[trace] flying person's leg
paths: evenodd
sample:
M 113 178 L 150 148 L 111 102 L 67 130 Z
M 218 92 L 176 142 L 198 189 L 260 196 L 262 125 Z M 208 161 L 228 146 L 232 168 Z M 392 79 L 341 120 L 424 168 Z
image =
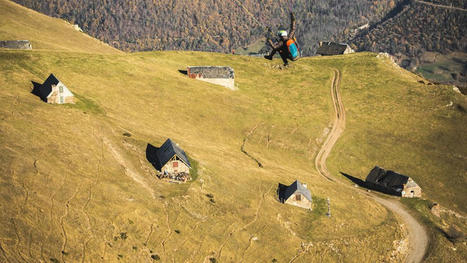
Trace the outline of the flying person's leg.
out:
M 269 60 L 272 60 L 273 57 L 277 51 L 274 49 L 273 49 L 269 55 L 266 55 L 263 57 Z
M 284 65 L 284 66 L 288 66 L 288 59 L 287 61 L 288 57 L 288 56 L 289 55 L 284 52 L 279 52 L 280 55 L 283 61 Z

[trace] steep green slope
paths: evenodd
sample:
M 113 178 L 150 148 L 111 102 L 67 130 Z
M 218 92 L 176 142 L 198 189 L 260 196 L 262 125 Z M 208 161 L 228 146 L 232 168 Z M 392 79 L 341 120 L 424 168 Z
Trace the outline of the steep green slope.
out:
M 364 178 L 375 164 L 412 176 L 417 181 L 429 197 L 463 212 L 467 211 L 467 196 L 464 190 L 467 170 L 465 140 L 467 115 L 465 113 L 466 101 L 464 96 L 453 91 L 452 86 L 434 86 L 421 83 L 407 84 L 418 80 L 415 76 L 396 66 L 391 67 L 389 61 L 383 63 L 376 58 L 364 62 L 355 57 L 343 59 L 336 67 L 342 67 L 343 74 L 353 76 L 342 79 L 342 92 L 348 114 L 346 131 L 336 147 L 329 162 L 334 165 L 334 173 L 344 172 L 357 177 Z
M 381 244 L 365 252 L 369 261 L 390 256 L 385 252 L 401 234 L 392 214 L 348 189 L 341 189 L 317 176 L 313 170 L 311 146 L 319 146 L 314 140 L 322 135 L 332 112 L 328 95 L 332 71 L 314 67 L 305 60 L 288 71 L 280 71 L 257 59 L 201 53 L 151 53 L 115 56 L 60 53 L 2 51 L 2 76 L 1 116 L 2 178 L 2 200 L 6 213 L 0 218 L 4 226 L 2 244 L 6 258 L 23 257 L 27 260 L 43 255 L 46 259 L 73 260 L 102 258 L 115 261 L 120 256 L 129 261 L 146 259 L 151 250 L 163 259 L 202 261 L 206 257 L 236 261 L 256 258 L 265 261 L 291 259 L 299 250 L 301 242 L 316 242 L 306 257 L 320 255 L 326 260 L 349 259 L 361 252 L 359 247 L 376 243 Z M 167 137 L 174 139 L 199 163 L 200 176 L 193 184 L 179 186 L 158 181 L 145 159 L 144 151 L 147 143 L 158 145 Z M 45 104 L 29 93 L 33 81 L 42 80 L 49 72 L 53 72 L 82 99 L 76 106 L 59 106 Z M 239 92 L 188 79 L 177 71 L 193 64 L 215 64 L 230 65 L 236 69 Z M 275 188 L 279 182 L 289 183 L 296 179 L 307 182 L 315 198 L 315 212 L 310 212 L 279 204 L 275 198 Z M 245 148 L 262 161 L 265 168 L 261 169 L 239 150 L 245 134 L 256 126 L 259 131 L 270 130 L 269 150 L 252 138 Z M 333 218 L 326 218 L 325 197 L 332 197 Z M 333 243 L 340 254 L 319 252 Z M 122 136 L 124 132 L 132 133 L 131 137 Z M 215 196 L 212 203 L 207 194 Z
M 348 104 L 349 122 L 345 133 L 328 165 L 335 170 L 362 177 L 374 163 L 412 175 L 432 199 L 444 196 L 429 189 L 437 186 L 430 174 L 420 174 L 400 168 L 405 166 L 417 171 L 411 164 L 425 155 L 411 144 L 403 144 L 381 154 L 380 160 L 372 157 L 369 145 L 377 141 L 366 135 L 364 143 L 355 133 L 364 135 L 374 131 L 371 125 L 354 122 L 354 116 L 360 114 L 372 119 L 408 118 L 427 104 L 409 104 L 411 112 L 403 110 L 406 104 L 395 101 L 397 110 L 374 116 L 370 111 L 383 103 L 369 99 L 365 110 L 353 110 L 353 100 L 358 101 L 372 90 L 387 84 L 374 84 L 370 74 L 349 73 L 351 68 L 371 65 L 391 79 L 405 75 L 369 54 L 355 55 L 344 58 L 302 60 L 286 71 L 274 69 L 259 59 L 192 52 L 148 53 L 119 56 L 3 51 L 1 55 L 2 62 L 1 130 L 2 164 L 2 204 L 6 205 L 1 221 L 6 227 L 2 233 L 2 246 L 8 258 L 23 257 L 27 260 L 40 256 L 68 260 L 103 257 L 108 260 L 116 260 L 120 255 L 127 260 L 143 260 L 152 251 L 164 259 L 201 261 L 206 257 L 235 261 L 253 258 L 269 261 L 275 258 L 282 261 L 293 257 L 302 242 L 314 242 L 302 260 L 317 260 L 318 253 L 325 260 L 350 260 L 361 252 L 366 255 L 364 262 L 389 257 L 388 247 L 394 249 L 392 241 L 401 235 L 393 217 L 383 209 L 350 190 L 337 186 L 316 175 L 312 160 L 332 116 L 329 91 L 333 67 L 341 68 L 343 74 L 344 102 Z M 170 185 L 157 180 L 152 169 L 145 160 L 144 150 L 147 143 L 158 145 L 167 137 L 176 140 L 200 166 L 198 180 L 188 185 Z M 235 92 L 212 85 L 188 79 L 177 70 L 194 64 L 215 64 L 230 65 L 236 69 L 239 91 Z M 41 81 L 52 71 L 81 99 L 75 106 L 48 105 L 29 93 L 33 81 Z M 311 213 L 279 204 L 274 193 L 277 183 L 291 183 L 295 178 L 307 182 L 315 197 L 315 211 Z M 403 77 L 389 91 L 394 98 L 408 91 L 405 85 L 419 92 L 444 92 L 450 98 L 456 98 L 449 91 L 433 86 L 423 87 L 410 77 Z M 264 164 L 263 170 L 239 151 L 245 135 L 256 127 L 245 148 Z M 461 207 L 464 200 L 445 195 L 446 203 Z M 327 196 L 331 198 L 333 218 L 325 218 Z M 454 175 L 459 168 L 456 163 L 445 163 L 444 169 Z M 444 96 L 429 97 L 421 94 L 435 103 L 444 103 Z M 462 197 L 463 191 L 455 186 L 449 190 Z M 337 252 L 321 252 L 334 245 Z M 430 160 L 437 164 L 445 159 Z M 131 137 L 122 136 L 126 132 L 132 133 Z M 463 154 L 460 145 L 456 154 Z M 405 153 L 416 157 L 407 159 Z M 206 195 L 213 195 L 214 203 Z M 356 89 L 361 84 L 367 88 Z
M 426 262 L 458 262 L 465 261 L 467 254 L 467 247 L 460 237 L 455 237 L 451 229 L 456 229 L 463 233 L 467 232 L 467 222 L 465 214 L 467 208 L 465 187 L 467 178 L 466 111 L 467 102 L 464 96 L 453 91 L 452 86 L 437 86 L 414 83 L 417 77 L 396 66 L 391 66 L 390 60 L 383 63 L 376 58 L 364 62 L 356 57 L 349 57 L 335 64 L 337 68 L 341 68 L 343 73 L 342 94 L 347 113 L 347 121 L 346 130 L 335 146 L 327 165 L 334 174 L 344 173 L 363 179 L 375 165 L 394 170 L 412 177 L 422 188 L 427 201 L 407 200 L 402 201 L 415 210 L 430 232 L 432 241 L 426 258 Z M 434 215 L 429 211 L 434 202 L 441 203 L 441 217 Z
M 23 7 L 13 2 L 6 0 L 0 0 L 0 40 L 28 40 L 32 43 L 33 49 L 49 49 L 65 51 L 82 52 L 87 52 L 111 54 L 120 53 L 117 49 L 113 48 L 106 44 L 83 33 L 73 30 L 71 25 L 63 20 L 49 17 L 29 9 Z

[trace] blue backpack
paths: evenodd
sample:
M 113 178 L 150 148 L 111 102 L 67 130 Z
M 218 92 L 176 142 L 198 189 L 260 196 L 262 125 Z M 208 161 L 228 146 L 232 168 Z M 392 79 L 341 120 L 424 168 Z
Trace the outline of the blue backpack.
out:
M 288 39 L 286 43 L 288 50 L 291 56 L 291 59 L 294 61 L 298 59 L 300 55 L 299 49 L 297 44 L 295 40 L 296 39 Z

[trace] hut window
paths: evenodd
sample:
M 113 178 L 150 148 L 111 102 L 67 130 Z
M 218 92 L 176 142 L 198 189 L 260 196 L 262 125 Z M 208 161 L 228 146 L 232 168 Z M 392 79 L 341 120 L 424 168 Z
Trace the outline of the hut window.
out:
M 173 168 L 178 167 L 178 162 L 173 162 L 173 167 L 175 167 Z
M 63 93 L 63 87 L 61 86 L 59 86 L 59 92 L 62 93 Z
M 301 196 L 302 195 L 298 194 L 296 196 L 296 201 L 301 201 Z

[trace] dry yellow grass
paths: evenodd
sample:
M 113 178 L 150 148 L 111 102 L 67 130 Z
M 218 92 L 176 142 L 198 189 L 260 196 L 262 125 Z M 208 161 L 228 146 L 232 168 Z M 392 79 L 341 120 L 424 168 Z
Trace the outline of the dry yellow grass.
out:
M 325 259 L 350 259 L 361 251 L 349 249 L 346 243 L 370 244 L 377 239 L 380 244 L 377 249 L 367 250 L 368 260 L 382 256 L 398 235 L 397 224 L 385 209 L 348 190 L 337 188 L 317 175 L 313 169 L 311 148 L 319 144 L 313 139 L 321 137 L 331 114 L 328 98 L 310 104 L 314 98 L 327 95 L 332 71 L 317 72 L 285 90 L 278 82 L 314 69 L 304 62 L 285 72 L 270 69 L 262 60 L 202 53 L 150 53 L 116 56 L 46 52 L 27 52 L 3 51 L 1 56 L 10 63 L 3 64 L 2 91 L 2 164 L 2 190 L 4 201 L 9 200 L 8 211 L 2 219 L 9 232 L 2 233 L 2 246 L 9 257 L 38 258 L 43 243 L 42 256 L 62 260 L 98 259 L 117 260 L 121 254 L 126 261 L 149 259 L 150 250 L 159 255 L 163 261 L 202 261 L 207 256 L 223 261 L 289 259 L 299 252 L 301 242 L 318 242 L 304 257 L 319 254 Z M 145 159 L 144 150 L 147 143 L 160 144 L 167 137 L 174 138 L 201 166 L 198 180 L 189 185 L 177 186 L 158 181 Z M 279 204 L 275 198 L 275 188 L 279 182 L 289 183 L 296 179 L 308 182 L 317 204 L 328 196 L 332 199 L 333 218 L 326 218 L 324 206 L 311 213 Z M 216 86 L 191 80 L 177 71 L 196 61 L 229 65 L 236 69 L 239 91 L 235 92 Z M 74 106 L 47 105 L 29 93 L 32 81 L 39 81 L 52 71 L 74 92 L 80 96 L 81 102 Z M 265 168 L 261 169 L 239 150 L 245 133 L 259 123 L 259 133 L 252 136 L 245 148 L 263 162 Z M 269 150 L 258 136 L 267 129 L 270 133 Z M 328 246 L 331 241 L 339 252 L 320 253 Z M 254 75 L 263 77 L 255 85 L 251 80 Z M 259 75 L 259 66 L 272 75 Z M 210 202 L 207 194 L 213 194 L 215 203 Z M 289 105 L 304 105 L 295 111 Z M 117 238 L 121 233 L 126 233 L 128 239 Z M 122 136 L 125 131 L 133 135 L 129 138 Z M 290 118 L 293 111 L 298 119 Z M 31 65 L 23 60 L 35 61 Z
M 60 51 L 114 54 L 122 53 L 122 52 L 106 44 L 83 33 L 74 30 L 71 24 L 61 19 L 49 17 L 10 1 L 6 0 L 0 0 L 0 40 L 28 40 L 31 42 L 33 49 L 43 49 Z
M 358 54 L 347 57 L 302 59 L 287 70 L 278 70 L 264 60 L 246 57 L 197 52 L 101 53 L 80 34 L 72 44 L 62 41 L 62 47 L 55 47 L 50 38 L 56 30 L 63 36 L 78 33 L 67 27 L 61 27 L 61 20 L 51 19 L 44 22 L 53 30 L 43 32 L 43 50 L 23 51 L 0 50 L 0 61 L 0 202 L 3 212 L 0 217 L 0 259 L 14 261 L 107 261 L 144 262 L 159 258 L 163 262 L 208 262 L 211 258 L 221 262 L 269 262 L 273 261 L 318 262 L 340 261 L 353 262 L 371 262 L 389 260 L 404 235 L 393 215 L 385 209 L 357 193 L 329 182 L 318 175 L 314 169 L 313 159 L 324 138 L 333 114 L 330 90 L 333 68 L 341 68 L 344 83 L 360 82 L 371 90 L 373 78 L 359 76 L 352 70 L 355 62 L 362 69 L 375 67 L 389 77 L 399 78 L 402 74 L 392 70 L 388 64 L 375 58 L 373 54 Z M 185 185 L 175 185 L 156 180 L 153 169 L 145 159 L 145 144 L 160 145 L 167 137 L 174 138 L 199 165 L 199 175 L 196 181 Z M 231 91 L 218 86 L 189 79 L 177 71 L 189 65 L 226 65 L 235 68 L 238 91 Z M 80 99 L 76 105 L 47 105 L 30 93 L 32 86 L 31 81 L 41 82 L 52 72 Z M 275 191 L 278 183 L 290 183 L 296 179 L 307 182 L 315 201 L 313 213 L 276 202 Z M 256 125 L 256 130 L 249 138 L 245 149 L 262 162 L 265 168 L 260 168 L 239 150 L 245 135 Z M 394 88 L 392 96 L 398 96 L 405 86 L 421 89 L 415 78 L 405 77 Z M 349 103 L 349 119 L 356 113 L 352 105 L 363 93 L 345 94 L 346 84 L 343 96 L 344 104 Z M 343 141 L 335 156 L 344 154 L 346 149 L 358 148 L 359 141 L 343 137 Z M 334 157 L 328 164 L 335 174 L 342 162 Z M 332 217 L 327 219 L 325 200 L 331 197 Z M 407 111 L 392 113 L 406 119 Z M 33 24 L 38 15 L 34 14 L 26 20 Z M 12 6 L 10 13 L 19 11 L 6 1 L 3 6 Z M 348 162 L 354 167 L 367 168 L 362 164 Z M 423 185 L 426 177 L 420 176 L 416 181 Z M 57 53 L 56 49 L 78 51 Z M 10 28 L 0 34 L 13 34 Z M 414 109 L 422 112 L 423 103 Z M 400 148 L 393 157 L 408 148 Z M 457 167 L 445 166 L 453 172 Z

